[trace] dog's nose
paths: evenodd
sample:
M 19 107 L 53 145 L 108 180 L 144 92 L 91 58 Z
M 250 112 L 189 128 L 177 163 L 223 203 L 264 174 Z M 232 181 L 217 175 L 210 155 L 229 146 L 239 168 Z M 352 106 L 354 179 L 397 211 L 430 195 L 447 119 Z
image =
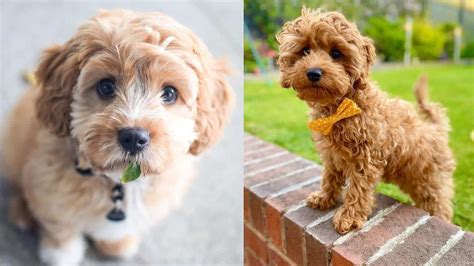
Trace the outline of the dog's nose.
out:
M 125 128 L 118 131 L 118 140 L 121 146 L 127 151 L 133 154 L 142 151 L 148 144 L 150 140 L 149 132 L 144 129 L 140 128 Z
M 308 79 L 313 82 L 319 81 L 322 76 L 323 73 L 321 69 L 319 68 L 312 68 L 308 69 L 306 74 Z

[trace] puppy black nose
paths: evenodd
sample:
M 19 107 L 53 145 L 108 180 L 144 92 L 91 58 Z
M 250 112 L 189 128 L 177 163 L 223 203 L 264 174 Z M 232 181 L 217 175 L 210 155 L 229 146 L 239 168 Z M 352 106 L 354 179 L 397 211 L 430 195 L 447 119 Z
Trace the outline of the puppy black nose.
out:
M 118 140 L 121 146 L 127 151 L 133 154 L 141 151 L 149 144 L 150 138 L 148 131 L 141 128 L 125 128 L 118 131 Z
M 308 79 L 313 82 L 319 81 L 322 76 L 323 73 L 321 69 L 319 68 L 312 68 L 308 69 L 306 74 Z

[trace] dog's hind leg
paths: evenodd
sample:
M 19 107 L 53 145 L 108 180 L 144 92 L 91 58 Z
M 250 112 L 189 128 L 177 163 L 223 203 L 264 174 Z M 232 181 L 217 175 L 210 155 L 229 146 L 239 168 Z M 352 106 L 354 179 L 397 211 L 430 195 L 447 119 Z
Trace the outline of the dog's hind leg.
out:
M 333 207 L 336 203 L 341 193 L 342 187 L 345 181 L 343 173 L 339 171 L 337 171 L 329 165 L 326 166 L 323 172 L 321 188 L 320 191 L 312 192 L 307 199 L 307 203 L 309 207 L 324 210 Z
M 452 200 L 454 192 L 453 191 L 452 172 L 433 172 L 435 173 L 426 174 L 422 177 L 408 178 L 409 183 L 402 187 L 402 190 L 409 194 L 414 201 L 416 206 L 426 211 L 432 215 L 441 218 L 447 222 L 451 222 L 453 213 Z

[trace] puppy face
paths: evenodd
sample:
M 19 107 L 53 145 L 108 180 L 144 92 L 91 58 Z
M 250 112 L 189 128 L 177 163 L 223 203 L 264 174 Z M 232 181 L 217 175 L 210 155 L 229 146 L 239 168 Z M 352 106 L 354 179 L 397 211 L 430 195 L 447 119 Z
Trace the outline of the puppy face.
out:
M 41 93 L 37 103 L 38 118 L 53 132 L 61 137 L 70 136 L 78 140 L 80 151 L 89 159 L 93 166 L 103 171 L 121 169 L 130 162 L 138 162 L 145 174 L 159 174 L 180 157 L 188 153 L 197 154 L 217 139 L 230 110 L 232 94 L 224 78 L 225 72 L 191 31 L 170 18 L 161 14 L 145 14 L 122 11 L 103 12 L 79 28 L 75 36 L 65 45 L 52 47 L 46 51 L 37 72 Z
M 316 103 L 333 103 L 355 89 L 361 89 L 365 86 L 370 66 L 375 61 L 375 50 L 370 39 L 361 36 L 355 25 L 348 22 L 342 14 L 335 12 L 324 13 L 319 10 L 312 10 L 303 8 L 301 16 L 292 21 L 286 23 L 276 38 L 280 45 L 280 55 L 278 63 L 281 74 L 281 85 L 286 88 L 292 87 L 296 90 L 299 98 L 306 101 Z

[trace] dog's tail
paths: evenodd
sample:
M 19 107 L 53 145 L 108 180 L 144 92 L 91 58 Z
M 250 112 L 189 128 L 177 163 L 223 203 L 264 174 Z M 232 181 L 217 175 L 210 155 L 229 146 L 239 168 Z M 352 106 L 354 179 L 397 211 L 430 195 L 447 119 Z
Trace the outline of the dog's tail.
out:
M 437 124 L 449 130 L 449 120 L 446 114 L 445 110 L 441 105 L 436 103 L 432 103 L 428 101 L 428 79 L 427 75 L 422 75 L 415 84 L 414 89 L 414 93 L 416 97 L 419 108 L 421 113 L 425 116 L 426 120 L 432 123 Z

